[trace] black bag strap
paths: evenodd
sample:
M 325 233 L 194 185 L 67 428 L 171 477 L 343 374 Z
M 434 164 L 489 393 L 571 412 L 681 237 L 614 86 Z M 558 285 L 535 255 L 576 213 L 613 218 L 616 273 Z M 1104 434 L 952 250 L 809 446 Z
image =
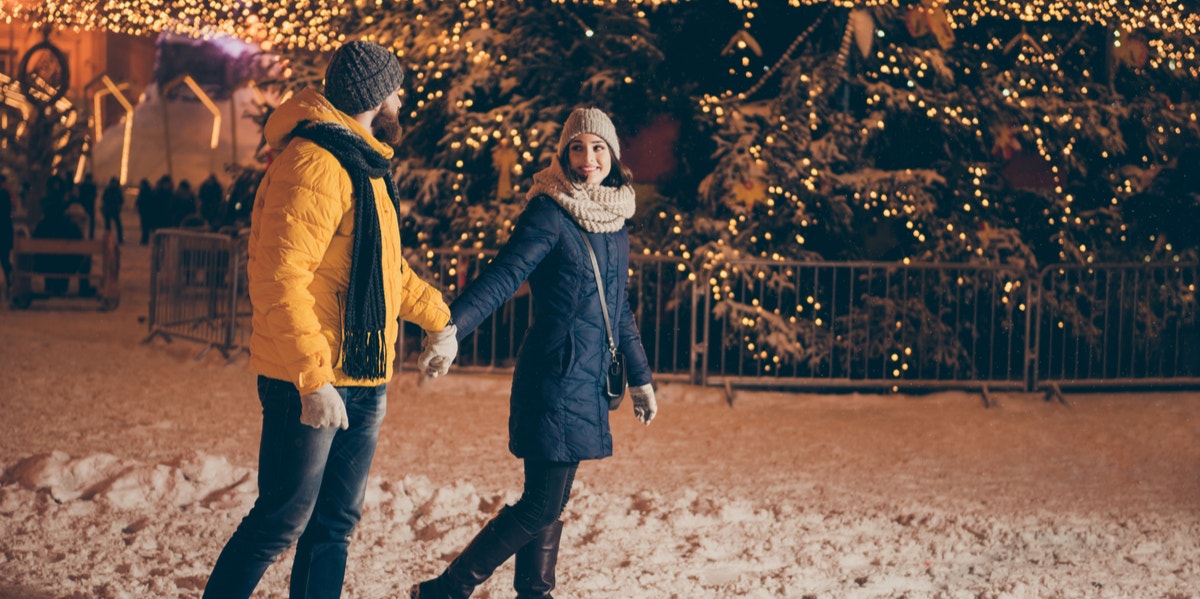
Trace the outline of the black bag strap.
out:
M 614 339 L 607 307 L 604 288 L 598 262 L 593 248 L 586 234 L 580 229 L 581 236 L 587 248 L 591 261 L 598 289 L 609 347 L 614 360 L 616 359 L 617 348 Z

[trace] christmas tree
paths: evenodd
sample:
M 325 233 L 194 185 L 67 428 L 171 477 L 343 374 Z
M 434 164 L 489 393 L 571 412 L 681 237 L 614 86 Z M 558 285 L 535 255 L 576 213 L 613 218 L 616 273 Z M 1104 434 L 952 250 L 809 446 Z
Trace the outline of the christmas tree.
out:
M 415 230 L 436 232 L 444 225 L 447 235 L 441 239 L 418 237 L 418 242 L 472 248 L 495 247 L 505 239 L 522 205 L 531 175 L 545 166 L 553 155 L 559 126 L 573 107 L 586 103 L 608 110 L 623 130 L 635 127 L 661 95 L 652 87 L 658 52 L 652 43 L 644 17 L 633 6 L 597 7 L 535 1 L 497 5 L 468 23 L 456 10 L 447 15 L 464 41 L 444 46 L 450 55 L 413 64 L 416 109 L 403 148 L 401 182 L 407 183 L 416 200 Z M 414 35 L 406 55 L 429 50 L 431 42 Z
M 661 112 L 681 123 L 674 150 L 680 166 L 650 194 L 641 194 L 634 241 L 638 251 L 684 261 L 687 273 L 715 302 L 714 312 L 733 327 L 730 344 L 751 351 L 763 371 L 857 345 L 903 357 L 911 348 L 903 335 L 945 336 L 936 302 L 987 268 L 997 290 L 972 300 L 996 307 L 1007 327 L 1020 317 L 1040 271 L 1050 265 L 1195 260 L 1196 235 L 1182 224 L 1197 221 L 1196 183 L 1187 175 L 1200 138 L 1195 99 L 1197 16 L 1168 0 L 1123 5 L 1075 0 L 1056 4 L 927 0 L 858 3 L 695 0 L 680 3 L 523 1 L 484 3 L 334 2 L 310 0 L 288 9 L 287 3 L 256 2 L 235 13 L 214 6 L 173 24 L 139 20 L 107 10 L 67 15 L 86 26 L 97 18 L 116 29 L 176 28 L 199 36 L 222 30 L 285 56 L 284 85 L 319 84 L 328 50 L 349 39 L 372 39 L 390 47 L 407 67 L 405 135 L 397 161 L 403 196 L 411 199 L 405 244 L 431 258 L 435 249 L 481 254 L 506 240 L 533 173 L 549 162 L 560 121 L 574 105 L 592 104 L 611 112 L 625 140 Z M 777 270 L 751 264 L 803 264 L 821 260 L 970 265 L 978 270 L 937 285 L 906 312 L 896 298 L 875 299 L 871 327 L 900 331 L 867 339 L 827 334 L 837 318 L 821 312 L 822 299 Z M 950 366 L 967 352 L 932 358 Z
M 646 15 L 634 4 L 595 5 L 532 0 L 522 2 L 433 4 L 393 2 L 350 8 L 342 15 L 339 29 L 347 39 L 369 39 L 392 49 L 406 69 L 401 120 L 405 133 L 396 150 L 397 182 L 405 210 L 403 241 L 410 263 L 452 296 L 485 265 L 488 253 L 506 241 L 523 207 L 533 174 L 548 165 L 554 154 L 560 125 L 575 106 L 591 105 L 609 112 L 623 135 L 643 125 L 667 96 L 656 73 L 662 57 L 651 36 Z M 462 352 L 468 363 L 480 348 L 502 348 L 485 361 L 501 362 L 514 351 L 524 322 L 521 310 L 505 310 L 492 325 L 485 324 Z M 290 85 L 318 84 L 325 56 L 293 51 L 288 57 Z
M 1197 143 L 1196 105 L 1186 89 L 1197 73 L 1179 58 L 1194 52 L 1182 31 L 1129 31 L 1119 25 L 1030 19 L 1030 23 L 986 14 L 954 27 L 948 5 L 927 2 L 906 7 L 840 8 L 830 5 L 796 8 L 793 23 L 806 23 L 772 69 L 749 85 L 711 92 L 700 99 L 704 124 L 717 140 L 711 172 L 699 185 L 698 210 L 662 216 L 678 223 L 658 246 L 688 248 L 699 272 L 708 273 L 716 312 L 734 328 L 727 340 L 746 356 L 779 356 L 792 363 L 864 343 L 860 337 L 827 333 L 840 324 L 812 309 L 822 303 L 774 270 L 729 264 L 741 260 L 864 260 L 1001 265 L 1014 270 L 989 298 L 1011 322 L 1012 293 L 1030 285 L 1042 266 L 1135 260 L 1195 260 L 1197 240 L 1176 234 L 1167 243 L 1151 218 L 1131 222 L 1124 201 L 1152 183 L 1157 173 Z M 932 287 L 928 297 L 905 308 L 899 298 L 884 301 L 879 313 L 904 314 L 913 322 L 875 323 L 888 333 L 871 339 L 871 355 L 906 355 L 915 326 L 923 338 L 948 334 L 933 311 L 967 279 Z M 1195 221 L 1197 207 L 1195 197 L 1173 199 L 1179 217 Z M 935 358 L 953 367 L 963 353 Z
M 532 0 L 508 3 L 437 3 L 386 2 L 347 9 L 338 28 L 347 39 L 370 39 L 393 49 L 407 70 L 402 119 L 405 131 L 397 157 L 399 189 L 412 204 L 406 232 L 409 247 L 496 248 L 510 232 L 533 174 L 548 164 L 561 122 L 575 105 L 593 105 L 610 112 L 623 131 L 638 127 L 664 95 L 653 77 L 660 59 L 643 12 L 633 4 L 605 6 Z M 319 82 L 325 56 L 293 52 L 289 77 L 294 87 Z

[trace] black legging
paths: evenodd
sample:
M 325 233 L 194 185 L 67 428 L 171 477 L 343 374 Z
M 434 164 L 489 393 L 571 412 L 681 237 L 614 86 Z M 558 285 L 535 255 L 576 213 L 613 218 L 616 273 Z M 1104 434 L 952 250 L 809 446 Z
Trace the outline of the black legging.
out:
M 523 493 L 520 498 L 510 509 L 514 517 L 523 529 L 530 534 L 535 534 L 558 519 L 568 502 L 573 481 L 579 462 L 552 462 L 533 460 L 524 460 L 525 479 Z
M 110 231 L 115 225 L 118 242 L 118 244 L 123 244 L 123 226 L 121 218 L 119 214 L 114 215 L 106 213 L 103 215 L 105 231 Z
M 12 283 L 12 270 L 13 270 L 10 257 L 11 248 L 7 249 L 0 247 L 0 269 L 3 270 L 5 285 L 11 287 Z

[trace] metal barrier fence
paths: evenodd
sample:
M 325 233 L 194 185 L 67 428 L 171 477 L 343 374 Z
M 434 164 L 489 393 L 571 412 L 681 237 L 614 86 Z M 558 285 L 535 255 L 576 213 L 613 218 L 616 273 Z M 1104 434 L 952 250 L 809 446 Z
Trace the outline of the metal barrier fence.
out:
M 150 279 L 149 332 L 146 342 L 158 336 L 169 341 L 178 337 L 206 344 L 198 359 L 211 349 L 217 349 L 227 358 L 246 347 L 249 328 L 248 299 L 245 295 L 245 240 L 231 235 L 195 232 L 179 229 L 163 229 L 153 235 Z
M 707 355 L 703 362 L 701 379 L 707 382 L 723 381 L 732 386 L 833 387 L 888 387 L 1021 388 L 1025 386 L 1024 342 L 1029 302 L 1028 286 L 1018 271 L 1004 267 L 946 264 L 912 265 L 881 263 L 739 261 L 729 263 L 710 276 L 703 306 Z
M 630 261 L 631 277 L 629 291 L 631 309 L 639 326 L 652 370 L 663 379 L 695 379 L 695 348 L 699 342 L 693 324 L 695 308 L 688 274 L 679 259 L 633 255 Z M 513 297 L 487 319 L 460 346 L 455 366 L 468 371 L 491 371 L 512 369 L 518 350 L 533 316 L 528 287 L 524 284 Z M 447 301 L 451 301 L 467 282 L 479 276 L 496 251 L 466 251 L 432 250 L 427 252 L 422 263 L 412 265 L 422 271 L 421 276 L 441 287 Z M 401 339 L 401 356 L 410 353 L 404 348 L 411 344 L 419 348 L 420 330 L 410 323 Z
M 1050 266 L 1041 271 L 1037 305 L 1039 309 L 1035 336 L 1031 341 L 1030 350 L 1036 384 L 1041 387 L 1121 385 L 1200 385 L 1200 329 L 1198 325 L 1196 292 L 1198 264 L 1131 263 L 1094 266 Z
M 729 387 L 832 388 L 941 388 L 1034 390 L 1041 388 L 1155 385 L 1200 386 L 1200 328 L 1196 298 L 1197 264 L 1126 264 L 1046 267 L 1036 278 L 1015 268 L 984 265 L 745 261 L 730 262 L 711 272 L 695 273 L 680 259 L 635 255 L 630 258 L 630 303 L 657 378 Z M 151 280 L 150 334 L 198 340 L 228 356 L 247 347 L 250 309 L 245 290 L 245 239 L 168 229 L 155 235 Z M 462 343 L 455 366 L 465 371 L 510 371 L 533 314 L 527 286 L 522 288 Z M 441 288 L 449 301 L 483 270 L 495 252 L 434 250 L 411 262 L 423 277 Z M 399 342 L 401 361 L 416 361 L 421 331 L 408 323 Z

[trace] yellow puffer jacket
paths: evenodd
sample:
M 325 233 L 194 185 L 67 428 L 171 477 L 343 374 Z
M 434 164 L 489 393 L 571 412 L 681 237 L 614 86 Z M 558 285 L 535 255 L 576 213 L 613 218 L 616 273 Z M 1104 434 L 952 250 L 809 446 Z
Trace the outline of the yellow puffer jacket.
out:
M 290 137 L 301 121 L 333 121 L 353 130 L 388 159 L 393 149 L 375 139 L 363 126 L 335 108 L 320 94 L 308 88 L 278 107 L 266 123 L 264 134 L 273 148 L 282 150 L 267 170 L 255 198 L 249 244 L 248 278 L 253 315 L 250 344 L 251 366 L 258 374 L 294 383 L 302 395 L 331 382 L 336 386 L 371 386 L 385 382 L 392 376 L 392 365 L 400 318 L 416 323 L 425 330 L 440 331 L 447 325 L 450 312 L 439 291 L 416 276 L 402 257 L 397 216 L 382 179 L 372 179 L 382 237 L 382 261 L 387 320 L 386 330 L 387 370 L 385 377 L 377 380 L 353 379 L 342 373 L 340 353 L 347 290 L 350 276 L 355 207 L 350 177 L 333 155 L 310 140 Z

